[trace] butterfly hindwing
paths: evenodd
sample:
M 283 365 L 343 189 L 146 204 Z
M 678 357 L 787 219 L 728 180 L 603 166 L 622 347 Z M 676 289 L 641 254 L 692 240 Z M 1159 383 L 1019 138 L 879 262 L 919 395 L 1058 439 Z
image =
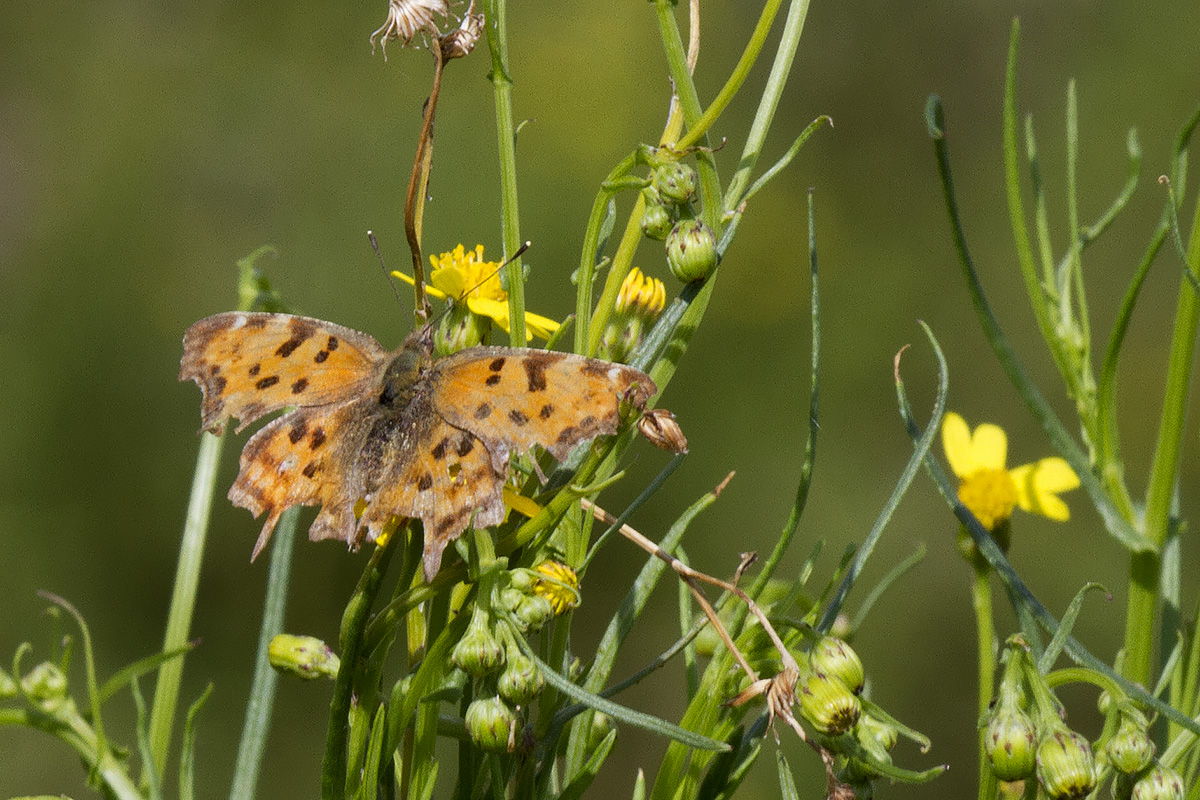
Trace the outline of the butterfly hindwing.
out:
M 436 361 L 431 371 L 432 405 L 445 420 L 480 437 L 503 466 L 510 451 L 521 453 L 538 444 L 561 461 L 575 445 L 600 435 L 616 433 L 619 422 L 619 407 L 623 397 L 640 409 L 657 389 L 648 375 L 632 367 L 566 353 L 523 348 L 478 347 L 464 350 Z
M 305 317 L 268 313 L 230 312 L 207 317 L 192 325 L 185 334 L 179 379 L 195 381 L 203 391 L 202 427 L 217 433 L 227 418 L 239 419 L 238 431 L 261 416 L 287 406 L 321 405 L 355 397 L 366 386 L 386 351 L 368 335 L 335 324 Z

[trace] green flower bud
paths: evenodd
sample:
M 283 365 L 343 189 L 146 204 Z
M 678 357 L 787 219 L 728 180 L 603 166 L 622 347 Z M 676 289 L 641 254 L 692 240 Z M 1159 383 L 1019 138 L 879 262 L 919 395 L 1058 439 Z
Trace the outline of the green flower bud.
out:
M 490 329 L 490 319 L 471 312 L 465 302 L 454 302 L 447 313 L 441 319 L 433 335 L 435 355 L 442 357 L 479 344 Z
M 690 201 L 695 195 L 697 180 L 695 170 L 689 166 L 677 161 L 671 161 L 662 164 L 655 168 L 652 177 L 652 185 L 664 201 L 679 205 Z
M 810 670 L 798 683 L 796 689 L 801 716 L 808 720 L 818 732 L 833 736 L 848 732 L 860 718 L 861 704 L 857 696 L 851 692 L 840 679 Z
M 1122 714 L 1116 733 L 1105 744 L 1104 751 L 1113 766 L 1122 772 L 1132 774 L 1140 772 L 1149 765 L 1155 754 L 1155 745 L 1146 732 L 1147 723 L 1144 717 L 1139 713 L 1135 715 Z
M 509 586 L 523 594 L 531 594 L 539 579 L 531 570 L 523 568 L 513 569 L 509 574 Z
M 453 649 L 450 656 L 451 661 L 455 666 L 474 677 L 479 678 L 497 671 L 505 665 L 504 650 L 483 621 L 484 617 L 480 615 L 473 618 L 466 632 Z
M 509 587 L 504 589 L 500 592 L 498 601 L 501 608 L 510 611 L 515 610 L 526 595 L 521 591 L 513 587 Z
M 869 713 L 864 713 L 860 718 L 855 728 L 856 737 L 863 746 L 874 753 L 881 751 L 885 753 L 893 748 L 898 740 L 898 729 L 893 724 L 877 718 Z
M 1002 781 L 1015 781 L 1030 777 L 1034 772 L 1037 749 L 1035 727 L 1027 714 L 1014 704 L 998 704 L 989 718 L 986 733 L 987 755 L 994 774 Z
M 845 642 L 835 637 L 826 635 L 821 637 L 809 652 L 809 663 L 813 670 L 840 679 L 846 687 L 856 694 L 861 692 L 865 680 L 863 666 L 856 652 Z
M 681 281 L 690 282 L 705 278 L 716 268 L 718 262 L 715 233 L 699 219 L 690 219 L 678 222 L 672 229 L 666 240 L 666 252 L 668 265 L 673 275 Z
M 1131 800 L 1184 800 L 1184 788 L 1182 780 L 1179 774 L 1173 770 L 1161 765 L 1157 765 L 1135 783 L 1130 796 Z
M 22 687 L 29 696 L 46 710 L 50 710 L 58 706 L 67 697 L 68 687 L 67 677 L 57 665 L 50 662 L 41 662 L 28 672 L 22 679 Z
M 314 637 L 285 634 L 280 634 L 273 637 L 268 646 L 268 658 L 271 665 L 279 671 L 293 674 L 305 679 L 313 679 L 321 677 L 335 678 L 340 666 L 340 659 L 325 642 Z
M 464 719 L 465 726 L 472 739 L 481 749 L 491 752 L 502 752 L 510 750 L 510 745 L 514 741 L 518 718 L 515 712 L 498 696 L 473 700 L 468 707 Z
M 543 689 L 545 682 L 543 675 L 531 659 L 517 651 L 509 653 L 507 665 L 496 683 L 500 696 L 514 705 L 524 705 L 531 701 Z
M 1045 792 L 1051 800 L 1075 800 L 1086 797 L 1096 785 L 1096 771 L 1090 746 L 1084 737 L 1065 728 L 1059 728 L 1044 736 L 1039 743 L 1037 754 L 1037 776 Z
M 672 216 L 666 207 L 660 204 L 648 202 L 644 209 L 641 222 L 641 228 L 646 237 L 656 240 L 662 240 L 666 238 L 672 228 L 673 222 Z
M 514 612 L 518 624 L 523 631 L 538 630 L 554 616 L 554 609 L 549 599 L 539 595 L 525 596 Z

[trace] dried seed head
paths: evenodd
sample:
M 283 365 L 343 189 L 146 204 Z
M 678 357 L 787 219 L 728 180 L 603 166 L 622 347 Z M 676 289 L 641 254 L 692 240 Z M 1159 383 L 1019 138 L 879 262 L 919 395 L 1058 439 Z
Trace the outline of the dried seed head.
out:
M 435 36 L 439 34 L 434 19 L 448 16 L 449 10 L 446 0 L 389 0 L 389 7 L 385 23 L 370 35 L 373 50 L 377 41 L 386 56 L 386 44 L 388 40 L 398 40 L 407 47 L 417 34 L 422 32 Z
M 484 20 L 482 14 L 468 13 L 463 18 L 458 28 L 442 37 L 440 41 L 443 57 L 447 60 L 465 57 L 474 49 L 480 37 Z
M 656 447 L 676 453 L 688 453 L 688 442 L 675 418 L 674 414 L 665 408 L 656 408 L 645 413 L 639 420 L 637 424 L 639 433 Z

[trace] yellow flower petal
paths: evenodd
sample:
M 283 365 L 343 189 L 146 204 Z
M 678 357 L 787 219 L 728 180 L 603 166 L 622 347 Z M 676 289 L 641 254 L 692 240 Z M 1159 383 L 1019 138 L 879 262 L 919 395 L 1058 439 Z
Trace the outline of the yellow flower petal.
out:
M 955 475 L 961 478 L 974 472 L 976 468 L 972 458 L 970 429 L 963 417 L 954 412 L 946 412 L 943 418 L 942 429 L 942 441 L 945 455 Z
M 1007 438 L 1003 429 L 996 425 L 988 423 L 983 423 L 976 427 L 971 440 L 971 455 L 976 469 L 1004 469 L 1006 461 L 1007 449 Z
M 1018 491 L 1018 504 L 1023 510 L 1042 515 L 1054 521 L 1065 521 L 1069 519 L 1069 507 L 1057 496 L 1058 492 L 1066 491 L 1079 487 L 1079 478 L 1063 459 L 1056 457 L 1048 457 L 1034 463 L 1020 466 L 1009 471 Z
M 525 318 L 527 331 L 540 338 L 547 339 L 556 332 L 560 328 L 560 324 L 556 321 L 531 312 L 526 312 Z
M 425 282 L 424 287 L 426 293 L 431 296 L 438 299 L 445 299 L 447 295 L 435 287 Z M 415 286 L 415 279 L 399 271 L 393 271 L 391 275 L 411 285 Z
M 510 329 L 507 299 L 502 301 L 470 295 L 467 299 L 467 306 L 472 313 L 490 318 L 507 333 Z M 527 330 L 527 340 L 533 337 Z

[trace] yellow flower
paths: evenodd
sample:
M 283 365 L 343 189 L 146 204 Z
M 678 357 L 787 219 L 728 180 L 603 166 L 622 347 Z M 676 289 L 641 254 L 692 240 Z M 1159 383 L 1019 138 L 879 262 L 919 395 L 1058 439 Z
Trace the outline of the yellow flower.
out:
M 640 315 L 651 321 L 657 318 L 665 307 L 665 285 L 661 280 L 644 275 L 637 267 L 633 267 L 627 275 L 621 286 L 615 305 L 615 310 L 618 314 L 631 313 Z
M 958 498 L 988 530 L 994 531 L 1006 523 L 1017 506 L 1028 512 L 1039 514 L 1056 521 L 1066 521 L 1069 517 L 1069 508 L 1057 494 L 1079 487 L 1079 478 L 1063 458 L 1051 457 L 1010 469 L 1006 468 L 1007 437 L 1003 429 L 993 424 L 980 424 L 972 433 L 964 419 L 956 413 L 947 412 L 942 423 L 942 439 L 946 457 L 959 481 Z
M 579 592 L 579 579 L 577 573 L 570 567 L 560 562 L 549 560 L 541 563 L 534 569 L 540 577 L 533 587 L 534 594 L 543 597 L 550 602 L 555 614 L 559 614 L 578 605 L 580 599 Z
M 508 296 L 501 284 L 498 271 L 500 263 L 483 261 L 483 245 L 478 245 L 468 253 L 460 243 L 454 250 L 430 257 L 432 269 L 424 291 L 432 297 L 465 304 L 472 313 L 492 320 L 506 332 L 510 330 Z M 527 311 L 525 315 L 526 341 L 531 340 L 534 335 L 547 340 L 559 327 L 559 322 Z M 409 275 L 396 271 L 393 275 L 411 284 L 416 283 Z

